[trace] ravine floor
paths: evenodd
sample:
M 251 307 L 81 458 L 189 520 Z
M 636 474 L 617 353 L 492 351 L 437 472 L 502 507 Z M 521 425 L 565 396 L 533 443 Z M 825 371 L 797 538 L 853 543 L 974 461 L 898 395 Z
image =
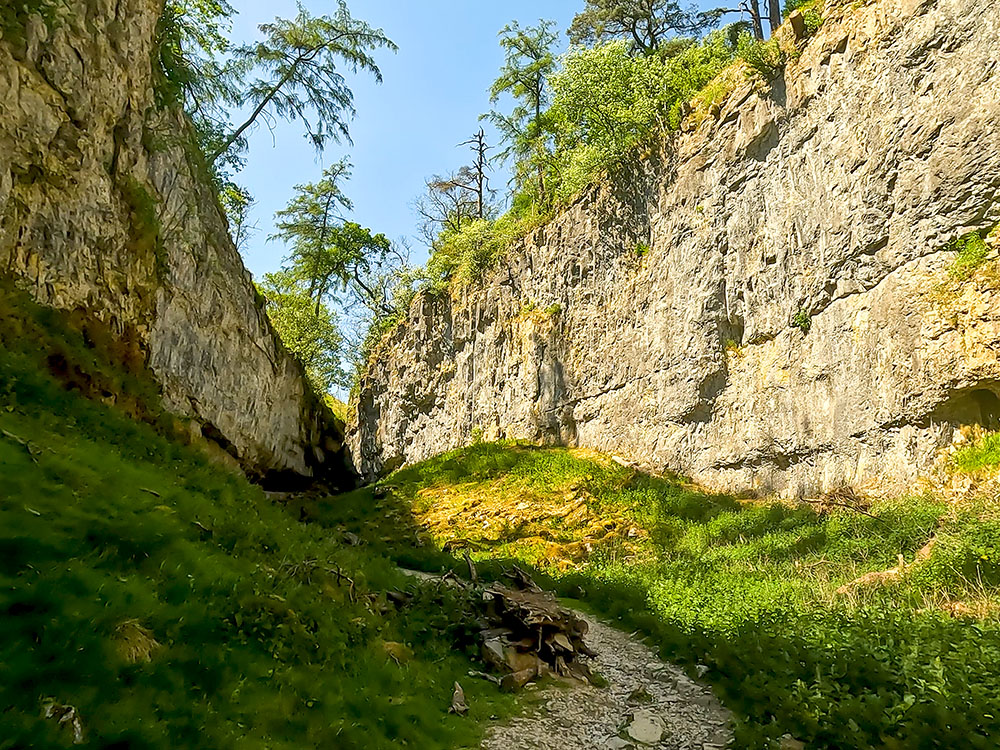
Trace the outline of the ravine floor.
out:
M 639 639 L 586 615 L 582 615 L 591 626 L 585 642 L 599 654 L 590 664 L 609 684 L 605 687 L 543 684 L 527 688 L 540 691 L 532 708 L 510 722 L 491 728 L 482 744 L 482 750 L 620 750 L 652 748 L 663 750 L 722 750 L 731 739 L 730 715 L 719 703 L 709 688 L 691 679 L 678 667 L 662 662 L 652 649 Z

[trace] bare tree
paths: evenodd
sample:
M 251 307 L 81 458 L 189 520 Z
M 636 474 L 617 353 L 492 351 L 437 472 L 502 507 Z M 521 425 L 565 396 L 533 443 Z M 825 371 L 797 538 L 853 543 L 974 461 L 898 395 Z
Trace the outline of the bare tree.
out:
M 426 191 L 415 203 L 415 208 L 420 217 L 419 233 L 429 248 L 434 246 L 440 234 L 447 231 L 459 232 L 465 224 L 477 217 L 479 208 L 474 192 L 476 177 L 470 168 L 464 167 L 455 173 L 445 176 L 436 175 L 426 181 Z
M 487 210 L 487 203 L 490 191 L 489 187 L 488 170 L 489 161 L 486 153 L 492 148 L 487 144 L 484 130 L 480 128 L 478 132 L 471 138 L 459 145 L 469 145 L 475 156 L 474 164 L 467 170 L 471 173 L 472 185 L 468 187 L 475 193 L 477 204 L 477 218 L 482 219 L 486 218 Z

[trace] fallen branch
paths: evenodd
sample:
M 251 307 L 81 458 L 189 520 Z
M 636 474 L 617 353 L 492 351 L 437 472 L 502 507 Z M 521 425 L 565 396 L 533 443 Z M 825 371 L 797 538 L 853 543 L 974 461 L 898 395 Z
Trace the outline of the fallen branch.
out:
M 876 584 L 880 584 L 901 579 L 906 572 L 919 563 L 929 558 L 936 543 L 936 538 L 932 537 L 921 549 L 916 552 L 912 563 L 907 564 L 902 555 L 898 555 L 898 563 L 895 567 L 880 571 L 875 571 L 865 574 L 835 590 L 838 595 L 847 594 L 856 589 Z
M 853 511 L 871 518 L 888 527 L 888 525 L 884 520 L 868 511 L 848 503 L 826 499 L 812 500 L 804 499 L 804 502 L 815 505 L 839 507 Z
M 5 430 L 0 430 L 0 434 L 9 439 L 19 444 L 24 448 L 32 462 L 36 464 L 38 463 L 36 456 L 32 450 L 31 445 L 27 440 L 21 438 L 16 435 Z

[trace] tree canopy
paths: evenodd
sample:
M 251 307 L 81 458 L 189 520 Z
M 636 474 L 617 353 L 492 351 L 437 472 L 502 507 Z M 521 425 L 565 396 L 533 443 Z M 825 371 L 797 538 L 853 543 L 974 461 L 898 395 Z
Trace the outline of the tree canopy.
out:
M 711 12 L 699 12 L 695 9 L 682 9 L 676 0 L 587 0 L 584 10 L 575 16 L 567 33 L 573 44 L 593 45 L 623 39 L 628 42 L 632 50 L 644 54 L 652 54 L 671 38 L 678 36 L 697 36 L 717 24 L 719 14 Z
M 547 200 L 545 181 L 546 169 L 551 157 L 551 132 L 546 116 L 549 99 L 548 78 L 558 67 L 553 47 L 557 38 L 552 21 L 542 20 L 535 27 L 522 28 L 516 21 L 503 28 L 498 36 L 506 58 L 499 75 L 491 87 L 491 103 L 496 104 L 506 95 L 513 98 L 515 104 L 508 114 L 493 110 L 485 116 L 499 131 L 503 146 L 497 157 L 503 160 L 515 160 L 515 179 L 522 188 L 530 188 L 532 180 L 539 200 L 544 204 Z
M 266 311 L 282 342 L 301 362 L 312 385 L 321 394 L 349 386 L 349 377 L 344 367 L 344 342 L 335 313 L 326 304 L 316 307 L 303 281 L 289 270 L 264 275 L 258 287 L 265 300 Z
M 233 51 L 232 71 L 245 83 L 240 86 L 240 97 L 250 110 L 248 117 L 221 141 L 209 157 L 212 162 L 226 152 L 262 117 L 277 117 L 301 123 L 310 142 L 320 152 L 329 141 L 350 140 L 348 122 L 354 116 L 353 95 L 339 66 L 353 72 L 369 72 L 381 83 L 381 72 L 372 54 L 377 49 L 397 50 L 396 45 L 380 30 L 352 17 L 346 3 L 341 0 L 334 15 L 313 16 L 300 2 L 295 19 L 277 19 L 272 23 L 259 26 L 264 38 L 257 43 L 242 46 Z

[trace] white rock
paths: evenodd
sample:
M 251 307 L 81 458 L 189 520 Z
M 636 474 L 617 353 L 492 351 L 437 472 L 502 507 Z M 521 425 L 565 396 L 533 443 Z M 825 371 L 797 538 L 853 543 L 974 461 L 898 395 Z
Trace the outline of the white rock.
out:
M 643 744 L 654 745 L 662 739 L 665 729 L 664 721 L 650 711 L 638 711 L 633 715 L 633 719 L 627 728 L 627 734 L 635 741 Z

